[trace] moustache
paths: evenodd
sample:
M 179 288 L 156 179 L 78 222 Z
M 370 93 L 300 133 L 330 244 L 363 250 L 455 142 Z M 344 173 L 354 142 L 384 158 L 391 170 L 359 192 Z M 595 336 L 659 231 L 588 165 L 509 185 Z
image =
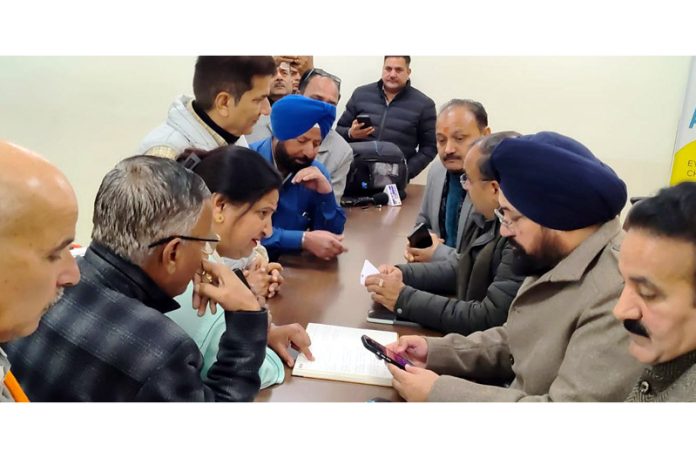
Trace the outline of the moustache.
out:
M 445 161 L 452 159 L 459 159 L 459 157 L 458 155 L 454 153 L 449 153 L 451 154 L 446 154 L 444 160 L 445 158 Z
M 646 338 L 650 338 L 649 334 L 646 328 L 642 324 L 639 320 L 629 319 L 623 321 L 624 328 L 630 333 L 641 336 Z

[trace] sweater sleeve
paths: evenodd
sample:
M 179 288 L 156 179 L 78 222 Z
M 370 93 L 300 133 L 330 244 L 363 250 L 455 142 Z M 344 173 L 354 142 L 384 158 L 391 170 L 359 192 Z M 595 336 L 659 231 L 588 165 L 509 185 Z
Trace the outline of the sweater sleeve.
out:
M 200 352 L 192 339 L 186 339 L 171 355 L 165 364 L 149 377 L 135 397 L 135 401 L 252 401 L 260 388 L 259 369 L 264 360 L 267 335 L 267 310 L 257 312 L 225 312 L 226 329 L 220 339 L 217 359 L 210 369 L 205 380 L 201 376 L 200 372 L 203 362 Z

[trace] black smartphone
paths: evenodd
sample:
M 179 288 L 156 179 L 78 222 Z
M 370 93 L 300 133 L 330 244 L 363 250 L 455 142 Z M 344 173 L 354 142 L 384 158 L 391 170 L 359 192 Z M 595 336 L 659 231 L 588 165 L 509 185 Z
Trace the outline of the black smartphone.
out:
M 356 117 L 357 121 L 363 124 L 362 129 L 368 128 L 369 127 L 373 127 L 373 125 L 370 116 L 366 114 L 361 114 Z
M 242 270 L 238 268 L 234 268 L 233 271 L 246 287 L 251 290 L 251 288 Z
M 409 360 L 388 349 L 366 335 L 361 336 L 362 342 L 366 349 L 367 349 L 385 361 L 398 367 L 405 371 L 405 364 L 414 365 Z
M 410 245 L 412 247 L 421 249 L 430 247 L 433 244 L 432 239 L 428 230 L 424 223 L 420 223 L 420 224 L 416 226 L 409 236 L 407 237 Z

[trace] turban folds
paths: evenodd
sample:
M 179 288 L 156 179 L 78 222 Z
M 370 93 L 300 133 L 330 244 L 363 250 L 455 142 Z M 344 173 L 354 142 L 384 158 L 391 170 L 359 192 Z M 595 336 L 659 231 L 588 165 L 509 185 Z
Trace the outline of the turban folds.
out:
M 618 215 L 625 205 L 627 198 L 626 185 L 611 168 L 599 160 L 583 145 L 575 140 L 554 132 L 541 132 L 516 138 L 504 139 L 494 150 L 491 157 L 491 165 L 497 180 L 507 200 L 525 216 L 542 226 L 552 229 L 570 231 L 609 221 Z
M 334 122 L 336 115 L 336 108 L 328 103 L 312 99 L 299 95 L 289 95 L 282 98 L 273 104 L 270 117 L 273 136 L 279 140 L 283 141 L 296 138 L 308 131 L 314 126 L 318 125 L 321 131 L 321 135 L 322 139 L 326 137 Z

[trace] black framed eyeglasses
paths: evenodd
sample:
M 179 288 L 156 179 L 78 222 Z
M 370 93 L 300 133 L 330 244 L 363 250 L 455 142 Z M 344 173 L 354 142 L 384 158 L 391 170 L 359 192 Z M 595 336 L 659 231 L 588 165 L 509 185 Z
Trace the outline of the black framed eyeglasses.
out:
M 220 242 L 220 238 L 217 234 L 215 239 L 209 238 L 205 238 L 189 236 L 177 235 L 172 235 L 156 241 L 148 245 L 147 249 L 160 245 L 165 244 L 173 240 L 178 238 L 184 240 L 191 241 L 206 242 L 202 250 L 205 254 L 210 255 L 214 254 L 216 244 Z
M 314 75 L 326 77 L 331 79 L 337 84 L 338 88 L 338 92 L 340 93 L 341 79 L 335 75 L 331 74 L 320 68 L 311 68 L 302 75 L 300 82 L 300 87 L 304 87 Z

